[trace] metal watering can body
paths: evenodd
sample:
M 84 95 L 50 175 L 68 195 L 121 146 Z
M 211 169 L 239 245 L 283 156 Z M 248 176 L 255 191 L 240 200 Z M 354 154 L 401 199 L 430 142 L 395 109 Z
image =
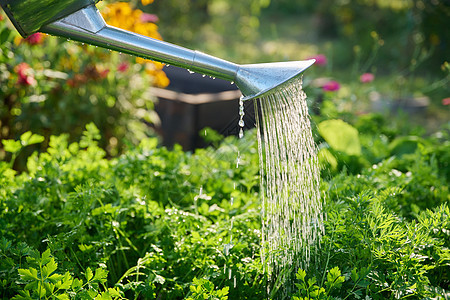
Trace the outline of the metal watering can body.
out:
M 180 67 L 211 76 L 221 78 L 236 83 L 243 95 L 242 99 L 247 100 L 261 97 L 276 90 L 298 76 L 315 62 L 315 60 L 298 61 L 258 64 L 240 65 L 196 51 L 120 29 L 106 24 L 95 5 L 100 0 L 0 0 L 1 5 L 12 22 L 21 35 L 25 37 L 38 31 L 94 45 Z
M 38 31 L 45 25 L 51 23 L 85 7 L 96 3 L 100 0 L 93 1 L 95 0 L 0 0 L 0 4 L 20 34 L 24 37 L 26 37 Z

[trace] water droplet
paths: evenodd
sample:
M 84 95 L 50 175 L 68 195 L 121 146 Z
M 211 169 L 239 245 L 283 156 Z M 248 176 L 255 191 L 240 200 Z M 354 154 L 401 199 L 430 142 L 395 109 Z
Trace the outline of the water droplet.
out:
M 238 124 L 240 127 L 244 127 L 245 123 L 243 119 L 240 119 Z
M 230 267 L 229 272 L 228 276 L 229 274 L 228 279 L 231 280 L 232 275 L 232 271 Z
M 187 71 L 191 74 L 195 73 L 196 72 L 189 70 L 191 69 L 187 69 Z
M 234 288 L 236 288 L 237 283 L 236 276 L 234 276 Z
M 211 78 L 214 80 L 217 78 L 213 77 Z
M 233 82 L 232 80 L 231 85 L 234 85 L 234 81 Z
M 242 127 L 239 132 L 239 138 L 243 138 L 244 134 Z
M 203 74 L 202 77 L 206 77 L 206 74 Z

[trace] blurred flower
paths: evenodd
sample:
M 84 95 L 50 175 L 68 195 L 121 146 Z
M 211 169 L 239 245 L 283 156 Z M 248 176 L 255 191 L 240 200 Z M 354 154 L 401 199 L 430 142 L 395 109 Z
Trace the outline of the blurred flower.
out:
M 34 85 L 37 83 L 32 73 L 32 69 L 31 68 L 27 63 L 23 62 L 21 63 L 15 67 L 15 71 L 16 71 L 18 75 L 18 79 L 17 83 L 21 85 L 27 86 Z
M 371 73 L 365 73 L 360 76 L 360 82 L 364 83 L 368 83 L 373 81 L 374 79 L 374 75 Z
M 118 66 L 118 68 L 117 68 L 119 72 L 123 72 L 122 73 L 127 71 L 129 67 L 129 64 L 126 62 L 121 62 Z
M 44 38 L 44 35 L 42 33 L 38 32 L 31 35 L 26 38 L 25 37 L 25 42 L 26 42 L 31 45 L 37 45 L 42 43 Z
M 101 79 L 106 78 L 108 73 L 109 73 L 110 70 L 109 69 L 105 69 L 99 72 L 99 76 Z
M 100 69 L 96 66 L 92 65 L 88 65 L 81 74 L 75 74 L 74 77 L 67 80 L 67 84 L 71 87 L 76 87 L 86 83 L 91 80 L 98 81 L 103 79 L 106 78 L 110 70 L 108 68 L 104 69 Z
M 89 67 L 88 65 L 84 71 L 84 75 L 88 78 L 96 80 L 98 80 L 106 78 L 107 74 L 109 73 L 109 69 L 108 68 L 100 70 L 97 66 L 90 65 Z
M 161 36 L 158 31 L 158 27 L 154 22 L 158 21 L 158 17 L 155 15 L 143 13 L 141 10 L 133 9 L 128 2 L 114 2 L 116 3 L 108 4 L 102 12 L 103 16 L 108 24 L 146 36 L 161 40 Z M 169 80 L 162 70 L 162 65 L 152 61 L 136 57 L 136 62 L 144 65 L 146 73 L 153 76 L 154 84 L 161 87 L 165 87 L 169 84 Z M 142 4 L 145 5 L 152 3 L 154 0 L 141 0 Z M 118 68 L 119 72 L 126 67 L 124 66 Z
M 87 78 L 84 74 L 75 74 L 75 76 L 74 77 L 67 80 L 67 84 L 71 87 L 76 87 L 80 85 L 81 84 L 86 83 L 88 79 Z
M 164 71 L 162 71 L 163 67 L 163 64 L 156 62 L 150 64 L 150 63 L 146 64 L 146 70 L 145 68 L 146 73 L 153 77 L 155 86 L 164 88 L 164 87 L 168 86 L 170 82 L 166 75 Z
M 450 98 L 445 98 L 442 100 L 442 104 L 445 105 L 450 105 Z
M 158 31 L 157 32 L 158 26 L 152 22 L 157 21 L 157 16 L 143 13 L 141 10 L 135 9 L 132 8 L 129 3 L 125 2 L 116 2 L 106 6 L 102 12 L 103 16 L 108 24 L 127 30 L 150 37 L 157 39 L 162 39 Z
M 1 13 L 0 15 L 0 21 L 4 20 L 3 19 L 3 17 Z
M 327 64 L 327 60 L 326 56 L 322 54 L 317 54 L 319 55 L 316 55 L 312 57 L 308 58 L 309 59 L 314 59 L 316 60 L 315 64 L 321 66 L 323 66 Z
M 329 81 L 323 85 L 322 88 L 325 91 L 336 91 L 340 89 L 340 84 L 336 81 Z
M 150 22 L 155 23 L 159 21 L 159 20 L 158 16 L 154 14 L 142 13 L 140 20 L 145 23 Z

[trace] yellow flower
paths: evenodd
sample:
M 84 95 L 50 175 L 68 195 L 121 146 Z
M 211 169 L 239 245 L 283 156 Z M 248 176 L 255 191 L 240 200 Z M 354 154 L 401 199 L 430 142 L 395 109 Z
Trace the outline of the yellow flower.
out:
M 137 9 L 133 9 L 128 2 L 117 2 L 107 5 L 102 13 L 107 23 L 113 26 L 117 27 L 160 40 L 162 39 L 158 31 L 158 28 L 156 24 L 149 22 L 143 22 L 141 19 L 143 12 Z M 145 65 L 145 72 L 154 78 L 154 84 L 159 87 L 165 87 L 169 84 L 169 80 L 166 75 L 162 70 L 163 64 L 138 57 L 137 57 L 135 62 Z M 141 0 L 143 5 L 147 5 L 153 2 L 153 0 Z

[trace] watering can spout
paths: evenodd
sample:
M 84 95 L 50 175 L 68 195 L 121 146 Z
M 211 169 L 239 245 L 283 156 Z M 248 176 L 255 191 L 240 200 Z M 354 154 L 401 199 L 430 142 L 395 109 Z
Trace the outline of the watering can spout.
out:
M 240 65 L 196 51 L 120 29 L 112 26 L 108 26 L 95 6 L 96 0 L 0 0 L 1 5 L 19 32 L 24 36 L 39 31 L 133 55 L 184 68 L 192 71 L 235 82 L 243 94 L 243 100 L 258 98 L 275 90 L 298 76 L 315 62 L 312 60 L 275 63 Z M 49 9 L 42 10 L 43 2 L 48 2 Z

